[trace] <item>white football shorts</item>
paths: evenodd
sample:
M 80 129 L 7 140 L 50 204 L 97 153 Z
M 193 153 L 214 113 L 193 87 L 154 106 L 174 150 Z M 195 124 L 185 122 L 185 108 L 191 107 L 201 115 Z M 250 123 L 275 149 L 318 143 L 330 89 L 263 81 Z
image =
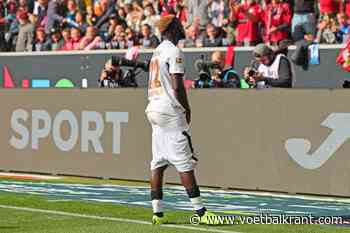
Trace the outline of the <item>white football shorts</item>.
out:
M 151 163 L 151 170 L 168 165 L 172 165 L 176 168 L 178 172 L 184 172 L 191 171 L 196 167 L 197 159 L 193 155 L 193 149 L 190 135 L 188 131 L 189 127 L 186 121 L 185 114 L 174 116 L 156 112 L 148 112 L 147 117 L 152 126 L 152 151 L 153 157 Z

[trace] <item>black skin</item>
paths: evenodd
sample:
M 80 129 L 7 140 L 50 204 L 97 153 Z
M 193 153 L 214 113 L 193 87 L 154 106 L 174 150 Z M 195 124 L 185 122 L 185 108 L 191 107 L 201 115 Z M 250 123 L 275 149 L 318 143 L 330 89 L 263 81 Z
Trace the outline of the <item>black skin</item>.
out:
M 175 96 L 181 105 L 184 107 L 186 116 L 187 123 L 190 124 L 191 120 L 191 111 L 183 81 L 183 74 L 171 74 L 173 82 L 173 86 L 175 90 Z M 162 34 L 163 40 L 166 39 L 170 41 L 175 45 L 177 45 L 178 41 L 185 38 L 185 33 L 181 23 L 178 19 L 174 19 L 174 20 L 166 31 Z M 161 190 L 162 188 L 164 172 L 168 165 L 152 170 L 151 178 L 150 182 L 152 190 Z M 191 189 L 197 185 L 194 170 L 186 172 L 178 172 L 181 180 L 182 185 L 187 189 Z

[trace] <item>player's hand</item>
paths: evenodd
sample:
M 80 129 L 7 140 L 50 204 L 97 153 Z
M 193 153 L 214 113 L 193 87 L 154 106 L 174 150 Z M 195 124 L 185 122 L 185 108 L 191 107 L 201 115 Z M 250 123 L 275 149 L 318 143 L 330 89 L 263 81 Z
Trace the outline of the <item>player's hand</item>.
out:
M 187 111 L 185 112 L 186 116 L 186 120 L 189 125 L 191 122 L 191 112 L 189 111 Z

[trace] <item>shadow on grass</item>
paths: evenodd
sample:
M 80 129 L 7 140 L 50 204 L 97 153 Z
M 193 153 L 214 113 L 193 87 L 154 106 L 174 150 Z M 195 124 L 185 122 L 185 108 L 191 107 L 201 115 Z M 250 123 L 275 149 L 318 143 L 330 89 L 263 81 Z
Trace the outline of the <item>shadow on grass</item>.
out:
M 17 226 L 0 226 L 0 230 L 3 229 L 3 230 L 10 229 L 17 229 L 21 227 Z

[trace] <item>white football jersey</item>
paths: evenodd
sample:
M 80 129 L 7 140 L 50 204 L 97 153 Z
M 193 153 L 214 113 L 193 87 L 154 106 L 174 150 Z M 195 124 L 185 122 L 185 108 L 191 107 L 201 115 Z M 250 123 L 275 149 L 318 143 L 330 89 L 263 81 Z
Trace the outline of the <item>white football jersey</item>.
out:
M 149 72 L 148 95 L 149 104 L 146 109 L 146 112 L 157 112 L 172 115 L 183 114 L 185 110 L 175 97 L 172 81 L 170 74 L 184 74 L 184 57 L 182 51 L 169 41 L 165 39 L 155 50 L 152 57 L 150 64 Z

